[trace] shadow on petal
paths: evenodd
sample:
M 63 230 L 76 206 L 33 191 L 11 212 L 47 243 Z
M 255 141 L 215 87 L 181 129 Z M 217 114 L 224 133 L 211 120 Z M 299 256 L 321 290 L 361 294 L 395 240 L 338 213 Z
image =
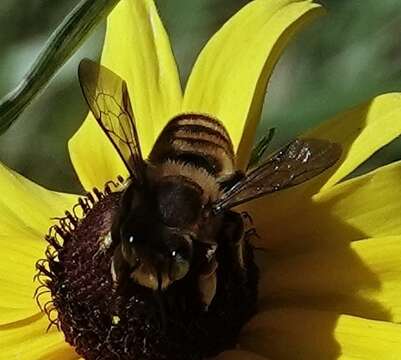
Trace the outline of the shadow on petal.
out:
M 311 322 L 307 316 L 300 319 L 292 316 L 291 312 L 287 312 L 287 308 L 297 307 L 303 309 L 334 309 L 341 304 L 352 304 L 360 310 L 357 303 L 353 302 L 353 294 L 357 294 L 361 286 L 376 290 L 380 289 L 380 281 L 376 276 L 359 258 L 355 252 L 351 249 L 349 241 L 340 237 L 338 246 L 341 250 L 341 261 L 336 262 L 336 257 L 330 257 L 330 251 L 325 258 L 323 249 L 330 249 L 324 239 L 324 233 L 315 233 L 311 241 L 306 237 L 297 237 L 295 227 L 293 237 L 272 244 L 264 242 L 266 249 L 261 256 L 260 305 L 260 312 L 245 329 L 241 337 L 241 345 L 245 349 L 273 359 L 324 359 L 331 360 L 338 359 L 341 353 L 341 348 L 335 338 L 334 333 L 338 319 L 343 309 L 317 321 Z M 326 214 L 331 220 L 330 225 L 337 229 L 349 233 L 356 237 L 364 237 L 363 233 L 352 227 Z M 341 286 L 342 279 L 338 275 L 339 268 L 343 274 L 347 269 L 357 275 L 358 281 L 353 282 L 350 276 L 350 281 L 343 284 L 341 296 L 334 292 L 336 286 Z M 369 305 L 369 311 L 379 317 L 388 318 L 389 314 L 377 303 Z M 288 231 L 292 226 L 291 220 L 287 223 L 282 223 L 282 232 Z M 320 236 L 322 249 L 318 251 L 313 250 Z M 341 302 L 339 297 L 346 297 L 348 301 Z M 280 236 L 277 231 L 274 236 Z
M 399 176 L 399 164 L 394 164 L 360 178 L 341 184 L 312 198 L 308 197 L 306 190 L 302 198 L 291 199 L 288 193 L 284 197 L 287 202 L 282 208 L 279 201 L 280 193 L 272 194 L 275 199 L 275 206 L 268 200 L 260 199 L 251 203 L 245 209 L 253 216 L 255 226 L 261 238 L 255 240 L 255 244 L 264 248 L 261 256 L 263 263 L 261 267 L 262 273 L 260 284 L 260 312 L 244 331 L 242 341 L 244 349 L 276 359 L 323 359 L 334 360 L 340 358 L 341 348 L 335 336 L 336 328 L 341 315 L 346 314 L 363 318 L 384 321 L 394 321 L 391 305 L 398 306 L 393 297 L 389 303 L 378 301 L 382 298 L 369 295 L 383 293 L 383 284 L 377 273 L 362 257 L 363 253 L 355 248 L 356 240 L 367 239 L 358 242 L 371 241 L 370 236 L 389 236 L 398 231 L 397 218 L 397 183 L 383 185 L 391 190 L 394 200 L 388 209 L 381 205 L 389 202 L 384 192 L 376 189 L 383 187 L 381 182 Z M 378 239 L 377 246 L 381 246 Z
M 260 309 L 265 310 L 285 306 L 297 306 L 310 309 L 330 311 L 384 321 L 393 321 L 392 312 L 375 299 L 380 299 L 380 294 L 383 289 L 380 279 L 352 248 L 342 246 L 337 248 L 326 248 L 318 251 L 287 257 L 266 260 L 265 268 L 260 281 Z
M 301 253 L 327 246 L 334 246 L 347 245 L 353 241 L 374 237 L 396 236 L 401 233 L 401 218 L 395 215 L 401 212 L 401 187 L 399 183 L 401 172 L 401 162 L 397 162 L 378 169 L 363 176 L 346 181 L 316 195 L 312 198 L 305 194 L 301 197 L 292 198 L 289 191 L 278 192 L 249 203 L 241 209 L 249 212 L 253 218 L 255 226 L 261 238 L 255 240 L 255 245 L 265 248 L 274 255 Z
M 273 205 L 267 197 L 253 201 L 240 209 L 249 213 L 260 238 L 254 238 L 254 245 L 266 249 L 271 256 L 282 256 L 292 254 L 302 253 L 327 246 L 347 246 L 352 241 L 369 237 L 366 233 L 347 223 L 335 214 L 333 207 L 344 200 L 349 193 L 338 194 L 320 204 L 305 195 L 301 198 L 290 199 L 283 194 L 285 203 L 281 205 L 279 201 L 280 193 L 275 193 L 268 196 L 277 198 Z M 361 181 L 356 186 L 363 187 L 365 182 Z
M 279 256 L 265 255 L 260 284 L 260 312 L 245 329 L 241 338 L 243 348 L 274 359 L 283 359 L 334 360 L 340 357 L 342 349 L 335 335 L 338 320 L 343 313 L 365 318 L 386 321 L 391 321 L 393 317 L 391 311 L 376 300 L 362 297 L 363 293 L 380 293 L 382 285 L 377 275 L 370 269 L 350 246 L 342 245 L 337 248 L 326 247 L 318 251 L 306 252 L 302 254 Z M 320 313 L 325 315 L 320 317 Z
M 244 330 L 241 338 L 240 345 L 244 348 L 255 353 L 275 359 L 286 360 L 300 359 L 311 360 L 333 360 L 338 358 L 341 353 L 340 345 L 333 339 L 333 331 L 339 315 L 337 314 L 327 314 L 295 308 L 282 308 L 280 309 L 272 310 L 261 313 L 251 320 Z

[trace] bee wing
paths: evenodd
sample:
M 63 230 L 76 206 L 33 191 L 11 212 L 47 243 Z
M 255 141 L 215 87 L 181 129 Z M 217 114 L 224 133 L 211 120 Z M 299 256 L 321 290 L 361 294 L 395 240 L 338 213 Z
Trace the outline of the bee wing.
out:
M 336 163 L 341 154 L 341 145 L 324 140 L 316 139 L 296 139 L 280 150 L 270 158 L 259 166 L 249 172 L 241 179 L 223 194 L 221 198 L 213 205 L 214 210 L 217 212 L 230 208 L 267 194 L 291 187 L 304 182 L 316 176 Z
M 80 62 L 78 73 L 81 86 L 84 96 L 92 113 L 102 129 L 110 140 L 123 161 L 130 173 L 131 177 L 138 181 L 142 181 L 144 172 L 144 162 L 141 152 L 140 145 L 133 112 L 129 96 L 126 82 L 112 71 L 88 59 L 85 59 Z

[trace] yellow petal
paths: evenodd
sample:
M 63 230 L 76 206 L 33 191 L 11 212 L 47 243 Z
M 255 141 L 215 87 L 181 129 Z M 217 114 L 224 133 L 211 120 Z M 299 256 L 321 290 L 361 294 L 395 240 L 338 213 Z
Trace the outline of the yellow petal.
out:
M 71 346 L 65 342 L 63 334 L 53 327 L 47 333 L 46 330 L 49 324 L 47 317 L 42 315 L 38 315 L 29 319 L 7 326 L 0 326 L 0 339 L 1 359 L 36 360 L 71 360 L 79 358 Z
M 328 244 L 346 245 L 351 241 L 372 237 L 392 236 L 401 234 L 401 176 L 401 162 L 397 162 L 378 169 L 365 175 L 341 183 L 327 190 L 316 194 L 313 198 L 293 199 L 283 194 L 283 202 L 280 202 L 280 193 L 274 194 L 272 204 L 269 196 L 248 204 L 246 209 L 251 213 L 257 230 L 261 236 L 261 240 L 255 239 L 255 243 L 276 252 L 304 251 L 309 248 L 321 247 Z
M 335 166 L 316 178 L 296 187 L 267 196 L 258 202 L 244 206 L 242 210 L 251 211 L 263 208 L 264 212 L 257 216 L 260 220 L 269 230 L 284 222 L 292 227 L 291 223 L 295 220 L 302 217 L 309 205 L 310 197 L 315 194 L 322 188 L 327 189 L 347 175 L 376 151 L 399 135 L 401 131 L 401 94 L 385 94 L 374 99 L 369 102 L 337 116 L 305 134 L 305 136 L 328 139 L 340 143 L 344 149 L 343 156 Z
M 245 328 L 240 342 L 242 347 L 248 350 L 273 359 L 297 359 L 301 360 L 342 359 L 398 359 L 401 355 L 401 325 L 338 314 L 333 312 L 317 311 L 294 308 L 283 308 L 267 311 L 257 315 Z
M 0 305 L 0 326 L 13 323 L 32 316 L 37 313 L 38 313 L 38 308 L 36 305 L 36 312 L 33 306 L 22 308 L 10 308 L 10 304 L 8 304 L 4 307 Z
M 396 138 L 401 134 L 401 93 L 389 93 L 375 98 L 355 108 L 338 115 L 314 129 L 308 132 L 305 136 L 327 139 L 341 144 L 343 148 L 343 160 L 327 172 L 325 177 L 321 179 L 325 181 L 324 189 L 329 188 L 349 174 L 378 150 Z
M 44 257 L 45 241 L 42 244 L 35 235 L 24 233 L 20 235 L 8 236 L 0 236 L 0 243 L 1 248 L 0 257 L 0 290 L 1 294 L 0 301 L 0 324 L 4 324 L 17 321 L 30 316 L 40 311 L 35 301 L 34 294 L 39 285 L 38 283 L 33 281 L 34 276 L 36 272 L 35 267 L 35 262 Z M 44 304 L 49 298 L 49 293 L 44 293 L 41 298 Z
M 282 51 L 292 36 L 307 22 L 321 13 L 322 8 L 308 0 L 304 1 L 281 0 L 277 1 L 263 0 L 257 0 L 251 2 L 230 19 L 212 38 L 202 51 L 189 78 L 184 97 L 184 111 L 207 113 L 213 115 L 222 121 L 228 130 L 239 155 L 239 164 L 242 168 L 246 164 L 254 138 L 254 133 L 260 117 L 268 80 L 275 65 Z
M 396 322 L 401 323 L 401 235 L 393 237 L 373 238 L 354 242 L 349 246 L 327 247 L 308 253 L 277 259 L 266 259 L 266 267 L 260 281 L 260 291 L 261 303 L 268 307 L 273 303 L 282 305 L 288 303 L 359 316 L 366 318 Z
M 0 208 L 2 216 L 0 224 L 0 236 L 8 235 L 13 231 L 23 229 L 28 232 L 33 232 L 41 236 L 46 234 L 51 222 L 52 217 L 59 216 L 63 214 L 65 210 L 70 209 L 76 201 L 76 195 L 62 194 L 48 190 L 32 182 L 8 168 L 0 163 L 0 188 L 2 192 L 0 200 Z
M 35 262 L 39 259 L 44 257 L 44 251 L 46 244 L 44 237 L 52 222 L 51 217 L 60 216 L 76 202 L 76 196 L 58 193 L 47 190 L 17 174 L 0 163 L 0 188 L 4 190 L 0 199 L 0 212 L 2 216 L 0 224 L 0 294 L 0 323 L 2 324 L 19 320 L 37 312 L 38 308 L 33 297 L 34 292 L 38 285 L 32 281 L 35 273 Z
M 113 11 L 108 20 L 106 36 L 101 63 L 115 72 L 127 81 L 131 100 L 133 106 L 143 154 L 147 155 L 159 131 L 172 116 L 178 112 L 181 106 L 181 89 L 177 69 L 168 38 L 152 0 L 140 0 L 134 1 L 122 0 Z M 102 188 L 106 181 L 116 178 L 119 174 L 126 175 L 126 170 L 111 145 L 94 120 L 92 115 L 88 115 L 83 125 L 69 142 L 70 155 L 74 166 L 83 186 L 88 190 L 95 186 Z
M 212 359 L 216 360 L 269 360 L 265 357 L 262 357 L 256 354 L 250 352 L 238 350 L 234 350 L 230 351 L 226 351 L 218 355 L 218 356 Z
M 339 360 L 348 358 L 355 359 L 396 359 L 401 358 L 401 325 L 385 322 L 369 320 L 361 318 L 349 316 L 341 316 L 335 330 L 335 337 L 341 347 L 342 355 Z

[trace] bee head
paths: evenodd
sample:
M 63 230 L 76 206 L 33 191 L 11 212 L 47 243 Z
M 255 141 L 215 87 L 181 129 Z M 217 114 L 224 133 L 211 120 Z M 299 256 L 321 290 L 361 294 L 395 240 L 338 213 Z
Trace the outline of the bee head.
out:
M 148 234 L 146 241 L 137 231 L 135 236 L 123 237 L 121 244 L 121 248 L 124 259 L 130 265 L 130 276 L 138 283 L 142 285 L 155 290 L 159 288 L 165 289 L 173 282 L 182 279 L 188 272 L 190 267 L 192 256 L 192 241 L 181 235 L 173 232 L 163 231 L 163 229 L 155 229 L 153 234 Z M 159 241 L 160 237 L 163 237 L 164 241 Z
M 189 271 L 192 258 L 193 246 L 192 242 L 196 235 L 193 230 L 200 215 L 202 205 L 197 191 L 193 187 L 177 183 L 171 179 L 161 182 L 147 192 L 142 189 L 128 189 L 124 195 L 122 208 L 126 213 L 121 217 L 119 225 L 119 235 L 121 242 L 121 253 L 130 270 L 130 275 L 138 284 L 154 289 L 168 287 L 172 282 L 182 279 Z

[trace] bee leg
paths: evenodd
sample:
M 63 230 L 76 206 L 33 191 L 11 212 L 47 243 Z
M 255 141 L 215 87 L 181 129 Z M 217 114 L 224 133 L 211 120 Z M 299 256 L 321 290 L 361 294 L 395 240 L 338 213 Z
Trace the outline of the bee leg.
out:
M 94 253 L 94 258 L 96 258 L 101 255 L 104 255 L 110 248 L 113 242 L 111 232 L 108 232 L 107 234 L 99 238 L 98 243 L 97 241 L 98 248 L 95 254 Z
M 253 238 L 257 238 L 260 239 L 260 237 L 257 232 L 255 228 L 250 228 L 248 229 L 244 232 L 244 234 L 245 238 L 249 239 Z
M 125 309 L 126 299 L 124 296 L 120 296 L 125 292 L 127 284 L 126 280 L 129 275 L 129 269 L 123 257 L 121 250 L 121 246 L 119 244 L 114 250 L 111 260 L 110 270 L 112 281 L 112 285 L 113 299 L 110 304 L 111 310 L 111 320 L 112 328 L 118 325 L 120 318 L 121 309 Z
M 213 259 L 208 265 L 200 274 L 198 278 L 198 285 L 200 296 L 201 301 L 204 306 L 204 311 L 207 311 L 216 293 L 217 285 L 217 278 L 216 273 L 218 265 L 216 259 Z
M 245 230 L 245 226 L 244 221 L 242 215 L 233 211 L 227 211 L 224 216 L 223 225 L 223 234 L 224 241 L 227 241 L 229 245 L 233 250 L 235 258 L 237 256 L 239 266 L 243 269 L 245 268 L 244 262 L 243 249 L 243 245 Z
M 248 212 L 244 211 L 240 213 L 240 214 L 243 220 L 245 227 L 250 228 L 254 226 L 253 220 L 251 216 Z
M 116 289 L 115 290 L 119 287 L 122 282 L 121 280 L 126 276 L 128 275 L 128 269 L 127 264 L 123 257 L 120 245 L 115 248 L 112 258 L 111 265 L 111 275 L 113 283 L 113 289 Z

